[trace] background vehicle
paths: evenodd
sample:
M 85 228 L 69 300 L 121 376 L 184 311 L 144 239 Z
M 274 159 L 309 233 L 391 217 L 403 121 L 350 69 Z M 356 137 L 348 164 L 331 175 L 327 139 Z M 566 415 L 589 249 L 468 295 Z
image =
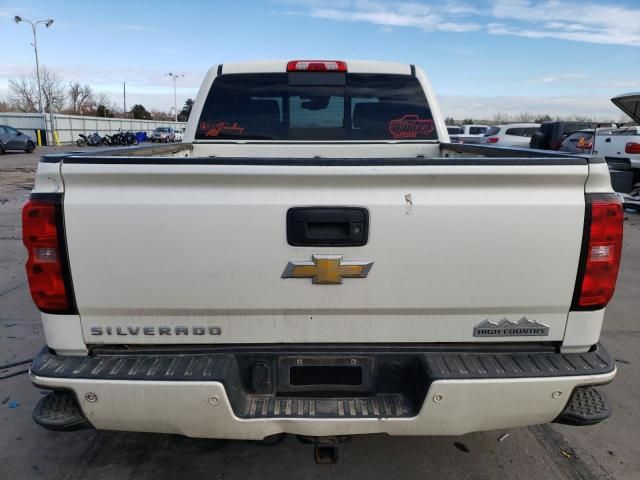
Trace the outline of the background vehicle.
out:
M 154 130 L 151 138 L 153 142 L 162 142 L 166 143 L 175 141 L 175 133 L 172 127 L 159 127 Z
M 530 143 L 530 138 L 539 128 L 541 124 L 529 123 L 521 123 L 519 124 L 510 124 L 494 126 L 490 127 L 485 133 L 481 141 L 482 144 L 488 144 L 503 147 L 528 147 Z
M 563 141 L 571 134 L 581 130 L 594 128 L 593 124 L 589 122 L 575 122 L 552 121 L 545 122 L 540 125 L 539 131 L 533 134 L 530 141 L 530 147 L 535 149 L 548 150 L 558 150 L 561 146 Z
M 32 137 L 12 127 L 4 125 L 0 125 L 0 154 L 1 154 L 9 150 L 23 150 L 28 153 L 30 153 L 35 149 L 36 143 Z
M 183 141 L 184 129 L 176 129 L 175 131 L 174 129 L 175 138 L 174 136 L 174 141 L 178 142 L 182 142 Z
M 489 127 L 485 125 L 461 125 L 457 134 L 450 135 L 450 139 L 452 143 L 462 143 L 473 144 L 480 143 L 484 135 Z
M 605 130 L 599 129 L 594 143 L 594 154 L 599 155 L 604 157 L 610 165 L 618 169 L 632 170 L 636 178 L 640 175 L 640 125 L 640 93 L 628 93 L 613 98 L 611 101 L 625 113 L 631 117 L 636 124 Z
M 598 128 L 593 153 L 602 156 L 611 164 L 615 164 L 618 168 L 622 167 L 629 169 L 640 171 L 640 126 L 627 126 L 602 132 Z
M 593 148 L 593 143 L 594 129 L 584 129 L 571 134 L 563 141 L 559 150 L 564 152 L 582 154 L 591 153 Z
M 614 293 L 622 242 L 623 209 L 610 187 L 608 169 L 602 159 L 522 149 L 446 143 L 447 131 L 435 97 L 422 70 L 411 65 L 381 62 L 300 61 L 223 64 L 208 71 L 194 105 L 182 144 L 43 157 L 29 202 L 23 211 L 23 237 L 29 253 L 27 271 L 33 298 L 42 313 L 47 346 L 30 367 L 33 383 L 52 390 L 34 410 L 34 421 L 49 428 L 72 429 L 91 425 L 103 429 L 173 433 L 196 437 L 258 439 L 283 432 L 314 437 L 320 462 L 338 447 L 329 437 L 376 433 L 396 435 L 451 435 L 551 422 L 585 425 L 603 420 L 610 413 L 595 387 L 615 377 L 615 363 L 598 342 L 606 304 Z M 597 398 L 597 408 L 585 410 L 579 404 Z
M 77 135 L 80 137 L 76 142 L 77 146 L 82 147 L 87 146 L 104 146 L 109 145 L 110 140 L 106 136 L 102 137 L 96 132 L 88 135 L 80 134 Z

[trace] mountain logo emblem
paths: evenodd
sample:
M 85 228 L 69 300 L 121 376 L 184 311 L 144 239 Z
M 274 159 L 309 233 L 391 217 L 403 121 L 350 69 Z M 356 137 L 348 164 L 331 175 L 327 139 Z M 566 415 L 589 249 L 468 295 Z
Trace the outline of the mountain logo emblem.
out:
M 474 337 L 500 337 L 523 336 L 549 336 L 549 326 L 535 321 L 528 320 L 526 317 L 522 317 L 519 321 L 515 322 L 511 321 L 506 318 L 497 323 L 492 322 L 487 319 L 474 327 Z

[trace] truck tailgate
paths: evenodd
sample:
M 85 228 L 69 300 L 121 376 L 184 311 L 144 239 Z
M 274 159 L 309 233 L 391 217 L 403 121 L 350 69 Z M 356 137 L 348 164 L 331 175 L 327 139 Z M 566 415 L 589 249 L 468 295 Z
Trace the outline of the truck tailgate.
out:
M 574 288 L 582 237 L 584 210 L 584 188 L 589 166 L 569 161 L 480 161 L 453 159 L 449 162 L 376 162 L 366 165 L 339 165 L 247 162 L 229 165 L 220 160 L 180 159 L 160 163 L 149 159 L 77 162 L 72 157 L 62 163 L 65 223 L 71 273 L 85 340 L 91 344 L 125 344 L 386 342 L 561 341 Z M 289 246 L 286 232 L 287 212 L 291 207 L 353 206 L 369 210 L 369 238 L 364 246 Z M 311 262 L 313 255 L 343 255 L 343 262 L 373 262 L 366 278 L 346 278 L 339 284 L 314 284 L 310 278 L 281 278 L 289 262 Z M 476 326 L 484 322 L 519 321 L 524 318 L 542 325 L 537 335 L 478 335 Z

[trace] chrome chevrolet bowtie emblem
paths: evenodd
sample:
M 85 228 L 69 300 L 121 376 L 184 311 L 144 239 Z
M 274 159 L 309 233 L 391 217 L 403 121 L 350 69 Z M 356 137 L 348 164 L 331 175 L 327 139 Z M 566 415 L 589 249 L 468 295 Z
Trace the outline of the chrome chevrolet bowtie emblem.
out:
M 342 255 L 313 255 L 311 263 L 307 261 L 297 262 L 289 262 L 286 267 L 281 278 L 311 278 L 314 284 L 341 284 L 343 278 L 366 278 L 374 262 L 342 261 Z

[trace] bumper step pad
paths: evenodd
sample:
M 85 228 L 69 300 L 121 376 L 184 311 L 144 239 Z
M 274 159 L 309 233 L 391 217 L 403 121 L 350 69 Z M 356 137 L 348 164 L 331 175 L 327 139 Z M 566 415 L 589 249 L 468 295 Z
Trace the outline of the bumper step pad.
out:
M 135 351 L 96 349 L 92 356 L 62 356 L 45 349 L 34 360 L 31 370 L 36 386 L 39 378 L 135 381 L 192 382 L 221 382 L 236 416 L 243 418 L 404 418 L 418 415 L 430 384 L 440 380 L 468 380 L 512 378 L 547 378 L 606 374 L 614 370 L 615 364 L 603 347 L 584 353 L 556 353 L 549 347 L 538 350 L 514 351 L 514 347 L 501 349 L 489 346 L 479 351 L 462 348 L 448 351 L 450 347 L 406 346 L 395 347 L 377 346 L 343 346 L 328 348 L 321 346 L 229 346 L 171 350 L 151 349 Z M 305 378 L 300 384 L 291 380 L 291 365 L 329 367 L 326 378 Z M 359 383 L 347 383 L 331 369 L 337 365 L 354 364 L 360 369 Z M 72 398 L 64 409 L 71 412 L 62 423 L 82 422 L 81 414 Z M 37 413 L 41 425 L 56 425 L 55 415 Z M 255 365 L 259 365 L 269 374 L 254 378 Z
M 611 414 L 611 408 L 603 393 L 594 387 L 580 387 L 575 389 L 567 406 L 561 415 L 555 421 L 555 423 L 577 426 L 586 426 L 598 423 L 608 418 Z
M 83 414 L 73 393 L 64 391 L 54 391 L 41 398 L 34 409 L 33 414 L 33 418 L 36 423 L 41 426 L 48 429 L 58 431 L 72 431 L 84 429 L 92 427 Z
M 245 413 L 245 418 L 291 417 L 306 418 L 369 418 L 378 418 L 407 417 L 415 415 L 414 409 L 403 395 L 380 395 L 372 397 L 326 398 L 288 398 L 268 396 L 253 396 Z

